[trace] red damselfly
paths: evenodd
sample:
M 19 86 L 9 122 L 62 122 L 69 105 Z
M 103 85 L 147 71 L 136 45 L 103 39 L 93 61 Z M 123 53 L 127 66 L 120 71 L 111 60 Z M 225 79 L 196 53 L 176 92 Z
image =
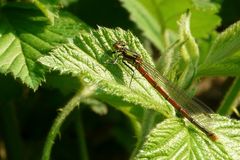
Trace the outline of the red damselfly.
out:
M 117 60 L 120 56 L 122 58 L 122 62 L 133 71 L 129 64 L 135 67 L 140 73 L 157 91 L 160 94 L 178 111 L 180 112 L 182 116 L 189 120 L 190 122 L 196 126 L 209 137 L 214 141 L 218 139 L 217 135 L 211 131 L 210 131 L 208 122 L 211 121 L 210 113 L 214 113 L 207 106 L 200 101 L 187 95 L 184 91 L 168 80 L 149 64 L 143 61 L 140 54 L 133 51 L 129 50 L 125 43 L 122 41 L 117 41 L 113 46 L 115 50 L 114 53 L 117 53 Z

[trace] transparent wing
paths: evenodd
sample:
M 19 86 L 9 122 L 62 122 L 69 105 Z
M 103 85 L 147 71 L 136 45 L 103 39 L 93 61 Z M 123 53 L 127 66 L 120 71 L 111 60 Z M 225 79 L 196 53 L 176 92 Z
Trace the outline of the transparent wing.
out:
M 212 120 L 210 116 L 211 113 L 214 113 L 209 107 L 202 102 L 196 98 L 193 98 L 188 95 L 187 94 L 187 93 L 172 82 L 171 82 L 157 71 L 157 70 L 150 65 L 146 63 L 143 62 L 141 65 L 157 82 L 169 95 L 172 99 L 173 99 L 180 105 L 195 119 L 204 126 L 209 126 L 212 124 Z

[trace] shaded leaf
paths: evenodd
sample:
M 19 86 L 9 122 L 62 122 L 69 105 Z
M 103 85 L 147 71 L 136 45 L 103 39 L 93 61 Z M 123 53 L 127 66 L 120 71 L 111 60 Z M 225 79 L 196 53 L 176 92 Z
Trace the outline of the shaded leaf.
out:
M 69 14 L 63 13 L 60 14 L 60 18 L 56 20 L 55 26 L 49 25 L 47 18 L 42 15 L 41 12 L 36 9 L 32 6 L 19 5 L 17 6 L 6 6 L 1 10 L 1 14 L 0 19 L 2 23 L 0 25 L 0 72 L 4 74 L 12 73 L 14 77 L 19 79 L 28 86 L 33 89 L 36 90 L 41 83 L 44 79 L 44 71 L 42 67 L 36 61 L 41 55 L 47 53 L 50 49 L 59 44 L 67 42 L 67 39 L 72 37 L 87 28 L 85 24 L 77 22 Z
M 69 75 L 60 75 L 57 73 L 46 74 L 46 82 L 45 87 L 50 88 L 58 89 L 64 95 L 68 95 L 76 92 L 81 86 L 82 85 L 80 79 L 76 77 L 71 77 L 70 79 Z
M 56 7 L 54 9 L 54 5 L 50 5 L 48 1 L 40 0 L 33 0 L 33 2 L 42 12 L 49 20 L 52 23 L 50 24 L 54 24 L 55 17 L 56 19 L 58 16 L 57 10 Z

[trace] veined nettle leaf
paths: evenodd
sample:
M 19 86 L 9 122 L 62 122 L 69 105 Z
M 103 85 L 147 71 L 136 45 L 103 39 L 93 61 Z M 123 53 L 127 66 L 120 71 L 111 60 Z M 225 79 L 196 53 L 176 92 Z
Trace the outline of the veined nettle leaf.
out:
M 214 115 L 213 117 L 218 124 L 214 128 L 219 136 L 217 143 L 210 140 L 202 133 L 198 133 L 190 127 L 186 128 L 183 120 L 178 118 L 172 118 L 168 119 L 157 125 L 155 129 L 152 130 L 148 136 L 144 145 L 135 158 L 136 159 L 161 159 L 165 160 L 174 159 L 178 160 L 182 159 L 187 160 L 200 160 L 198 159 L 207 160 L 209 159 L 214 160 L 238 160 L 240 156 L 240 144 L 239 142 L 240 138 L 239 134 L 240 130 L 240 122 L 235 120 L 230 120 L 222 116 Z M 218 134 L 218 131 L 222 133 Z
M 114 59 L 112 51 L 113 51 L 112 45 L 117 41 L 121 40 L 127 43 L 132 50 L 142 55 L 145 60 L 152 64 L 151 59 L 142 46 L 137 38 L 134 37 L 130 32 L 126 32 L 120 29 L 113 30 L 104 28 L 99 28 L 98 30 L 94 30 L 89 34 L 85 34 L 81 35 L 74 40 L 74 42 L 58 47 L 51 52 L 49 56 L 45 56 L 39 59 L 40 62 L 52 70 L 56 70 L 65 74 L 71 74 L 75 76 L 81 76 L 86 81 L 98 86 L 98 89 L 95 94 L 96 97 L 116 107 L 129 107 L 134 106 L 157 110 L 165 116 L 169 116 L 173 114 L 171 107 L 165 103 L 145 79 L 136 71 L 134 74 L 131 85 L 130 83 L 132 76 L 132 71 L 120 61 L 116 64 L 112 64 Z
M 60 13 L 60 17 L 55 21 L 55 25 L 51 25 L 48 20 L 40 11 L 33 7 L 33 5 L 28 6 L 25 4 L 22 5 L 18 4 L 19 5 L 7 6 L 1 8 L 0 19 L 1 23 L 0 24 L 0 73 L 6 74 L 11 73 L 15 78 L 19 78 L 22 82 L 32 89 L 36 90 L 41 83 L 44 79 L 44 71 L 41 65 L 36 62 L 39 57 L 46 53 L 55 46 L 67 42 L 69 38 L 73 37 L 81 31 L 87 30 L 86 24 L 82 23 L 77 23 L 75 19 L 70 16 L 72 15 L 65 13 Z
M 170 117 L 173 111 L 166 101 L 162 99 L 143 77 L 136 71 L 134 75 L 133 80 L 129 87 L 129 83 L 131 80 L 132 71 L 120 61 L 116 64 L 112 64 L 113 58 L 113 49 L 112 45 L 117 41 L 121 40 L 127 43 L 128 48 L 142 55 L 143 59 L 150 64 L 153 65 L 151 59 L 142 46 L 137 38 L 134 37 L 130 32 L 126 32 L 120 29 L 113 30 L 104 28 L 99 28 L 98 30 L 94 30 L 89 34 L 83 34 L 76 38 L 73 42 L 56 48 L 50 52 L 48 56 L 41 57 L 39 61 L 51 70 L 56 70 L 63 74 L 71 74 L 74 76 L 82 77 L 84 81 L 96 86 L 97 90 L 94 94 L 94 97 L 110 104 L 120 109 L 131 112 L 131 108 L 138 107 L 149 109 L 153 109 L 165 116 Z M 159 124 L 159 126 L 153 131 L 156 141 L 144 144 L 142 151 L 138 154 L 137 158 L 163 158 L 170 157 L 194 159 L 207 155 L 211 157 L 216 156 L 216 159 L 229 159 L 232 157 L 240 155 L 237 149 L 233 151 L 229 150 L 232 146 L 239 147 L 239 141 L 240 125 L 238 121 L 232 121 L 224 117 L 213 115 L 213 119 L 214 123 L 211 127 L 212 131 L 217 134 L 219 138 L 217 142 L 212 141 L 202 132 L 189 122 L 182 119 L 169 119 Z M 205 146 L 208 146 L 209 150 L 207 150 Z M 230 140 L 233 144 L 229 144 Z
M 217 75 L 240 76 L 240 69 L 239 71 L 240 63 L 240 21 L 235 23 L 229 27 L 223 32 L 219 34 L 210 48 L 208 55 L 204 63 L 200 65 L 198 72 L 199 77 L 200 76 L 207 75 Z

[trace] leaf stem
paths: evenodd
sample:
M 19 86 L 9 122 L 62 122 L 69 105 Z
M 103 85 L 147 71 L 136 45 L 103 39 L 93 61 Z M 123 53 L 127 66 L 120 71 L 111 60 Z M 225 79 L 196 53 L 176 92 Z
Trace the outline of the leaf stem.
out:
M 77 105 L 78 107 L 78 105 L 82 99 L 87 97 L 90 96 L 93 90 L 91 88 L 87 87 L 82 90 L 79 90 L 75 95 L 66 105 L 61 111 L 54 121 L 52 126 L 48 134 L 43 150 L 42 160 L 49 160 L 53 144 L 56 137 L 60 130 L 60 128 L 62 124 L 66 118 Z
M 88 154 L 88 152 L 85 138 L 84 129 L 82 118 L 82 113 L 81 109 L 82 111 L 81 107 L 78 111 L 78 113 L 76 119 L 75 127 L 76 127 L 77 138 L 79 146 L 79 158 L 82 160 L 87 160 L 89 159 Z
M 232 85 L 228 91 L 225 97 L 217 111 L 220 115 L 224 115 L 227 116 L 231 115 L 234 110 L 235 106 L 236 108 L 236 103 L 235 103 L 238 98 L 238 96 L 240 93 L 240 77 L 236 77 Z

